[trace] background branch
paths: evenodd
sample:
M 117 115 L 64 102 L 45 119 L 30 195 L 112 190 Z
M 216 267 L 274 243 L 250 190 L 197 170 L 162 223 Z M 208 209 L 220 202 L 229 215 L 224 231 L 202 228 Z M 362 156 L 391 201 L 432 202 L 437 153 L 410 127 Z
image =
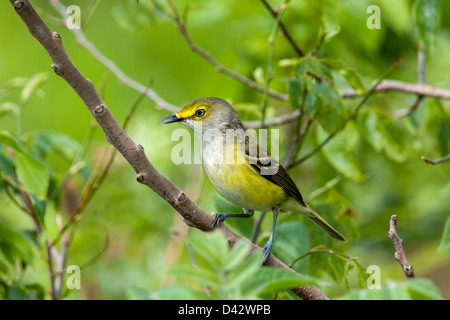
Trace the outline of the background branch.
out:
M 190 37 L 186 29 L 185 23 L 180 18 L 176 8 L 170 0 L 167 1 L 173 12 L 173 18 L 178 28 L 185 39 L 190 49 L 198 54 L 214 66 L 217 70 L 257 91 L 264 93 L 266 88 L 238 73 L 222 65 L 210 54 L 195 44 Z M 141 93 L 145 91 L 146 86 L 131 78 L 112 61 L 99 51 L 97 47 L 87 39 L 83 32 L 83 29 L 72 29 L 78 43 L 90 52 L 96 60 L 103 64 L 110 71 L 125 85 Z M 394 91 L 449 100 L 450 100 L 450 90 L 435 87 L 428 85 L 417 83 L 411 83 L 395 80 L 384 80 L 375 88 L 374 92 L 383 92 Z M 296 120 L 301 115 L 297 109 L 291 113 L 265 120 L 264 125 L 268 127 L 276 125 L 282 125 L 290 123 Z M 179 107 L 172 104 L 163 99 L 153 90 L 148 90 L 146 95 L 160 108 L 172 112 L 178 111 Z M 57 0 L 50 0 L 51 4 L 60 14 L 63 18 L 67 17 L 66 7 Z M 352 89 L 338 91 L 340 96 L 345 99 L 361 97 Z M 270 90 L 269 95 L 273 98 L 280 101 L 287 101 L 289 97 L 288 94 Z M 261 128 L 261 121 L 247 121 L 245 124 L 247 128 Z M 283 31 L 284 35 L 289 34 Z M 397 116 L 394 112 L 393 116 Z
M 426 96 L 431 97 L 443 99 L 450 100 L 450 90 L 445 89 L 431 86 L 426 84 L 410 83 L 402 81 L 385 79 L 387 80 L 381 81 L 379 85 L 375 88 L 374 92 L 384 92 L 395 91 Z M 347 90 L 343 90 L 339 91 L 341 98 L 354 98 L 360 96 L 352 89 Z
M 291 35 L 283 23 L 280 18 L 279 25 L 280 29 L 282 30 L 283 34 L 286 38 L 299 57 L 303 57 L 304 56 L 304 52 L 303 51 L 296 43 L 293 39 Z M 272 8 L 270 4 L 265 0 L 261 0 L 261 1 L 264 6 L 271 14 L 274 18 L 274 19 L 278 19 L 278 16 L 283 9 L 280 10 L 279 8 L 276 9 Z
M 182 21 L 179 16 L 178 12 L 175 6 L 171 0 L 166 0 L 172 10 L 173 14 L 173 18 L 177 27 L 187 43 L 190 49 L 202 57 L 215 67 L 216 71 L 221 72 L 234 79 L 242 83 L 246 84 L 249 88 L 253 89 L 262 93 L 266 92 L 266 88 L 262 86 L 240 74 L 226 67 L 221 64 L 210 54 L 195 44 L 188 33 L 186 27 L 186 21 Z M 287 100 L 287 95 L 277 92 L 271 90 L 268 91 L 268 95 L 275 99 L 284 101 Z M 184 16 L 187 17 L 187 14 Z
M 213 216 L 205 212 L 200 208 L 182 191 L 167 178 L 154 168 L 146 156 L 143 147 L 133 142 L 119 124 L 97 92 L 93 83 L 82 75 L 72 62 L 62 44 L 61 38 L 56 32 L 52 33 L 27 0 L 10 0 L 16 12 L 28 28 L 30 32 L 41 44 L 47 51 L 53 61 L 52 67 L 56 74 L 62 77 L 75 91 L 104 131 L 106 140 L 114 146 L 128 162 L 136 173 L 136 178 L 139 183 L 144 184 L 153 190 L 182 215 L 184 219 L 197 228 L 204 231 L 213 231 L 212 224 Z M 316 286 L 305 286 L 291 290 L 303 299 L 328 299 Z M 217 227 L 224 232 L 230 244 L 234 244 L 238 241 L 246 241 L 222 223 Z M 274 256 L 270 255 L 266 263 L 269 266 L 286 269 L 295 272 Z M 252 250 L 261 250 L 256 245 L 251 244 Z
M 438 159 L 432 160 L 423 156 L 420 158 L 423 160 L 427 163 L 430 164 L 439 164 L 450 160 L 450 154 L 446 156 Z
M 78 43 L 79 44 L 84 47 L 92 54 L 94 58 L 105 66 L 109 70 L 125 85 L 135 90 L 140 93 L 146 93 L 146 96 L 156 103 L 157 107 L 172 112 L 176 112 L 179 108 L 169 103 L 162 98 L 152 89 L 147 88 L 144 84 L 142 84 L 128 76 L 125 72 L 120 69 L 115 63 L 100 52 L 95 45 L 86 38 L 82 30 L 74 28 L 71 29 L 75 36 Z M 66 7 L 59 2 L 59 0 L 50 0 L 51 5 L 56 9 L 65 20 L 67 19 L 67 12 Z
M 397 230 L 397 215 L 392 215 L 390 221 L 390 227 L 388 233 L 388 237 L 393 243 L 396 250 L 394 255 L 396 260 L 398 261 L 402 268 L 406 277 L 409 278 L 415 278 L 414 269 L 409 263 L 406 257 L 403 240 L 399 236 Z
M 334 131 L 317 146 L 305 155 L 298 160 L 294 162 L 290 161 L 289 165 L 286 167 L 289 169 L 295 166 L 300 164 L 308 159 L 323 148 L 327 144 L 340 132 L 345 129 L 346 125 L 350 120 L 354 119 L 362 107 L 367 101 L 372 94 L 376 91 L 376 89 L 385 77 L 391 74 L 397 66 L 399 66 L 400 62 L 396 62 L 396 63 L 383 73 L 375 82 L 370 89 L 366 92 L 362 98 L 357 104 L 354 109 L 347 118 L 342 125 L 342 126 Z

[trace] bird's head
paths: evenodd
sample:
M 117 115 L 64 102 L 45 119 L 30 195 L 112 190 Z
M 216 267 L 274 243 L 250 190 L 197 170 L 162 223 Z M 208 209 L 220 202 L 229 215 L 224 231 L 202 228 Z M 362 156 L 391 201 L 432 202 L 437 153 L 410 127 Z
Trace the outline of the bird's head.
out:
M 177 112 L 164 118 L 159 122 L 162 124 L 180 122 L 195 131 L 196 126 L 200 128 L 202 132 L 211 129 L 217 129 L 222 131 L 228 129 L 244 128 L 238 115 L 228 102 L 220 98 L 208 97 L 206 98 L 201 98 L 194 100 L 187 104 Z

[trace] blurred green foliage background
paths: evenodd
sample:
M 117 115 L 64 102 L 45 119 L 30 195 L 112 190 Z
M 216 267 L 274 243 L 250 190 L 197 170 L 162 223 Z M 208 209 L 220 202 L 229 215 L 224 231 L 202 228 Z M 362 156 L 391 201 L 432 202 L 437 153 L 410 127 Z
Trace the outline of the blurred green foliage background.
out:
M 438 288 L 444 298 L 450 298 L 450 252 L 444 250 L 438 251 L 450 209 L 450 164 L 428 165 L 419 157 L 440 158 L 450 153 L 450 106 L 448 101 L 425 98 L 410 115 L 396 119 L 390 117 L 393 111 L 411 106 L 417 98 L 414 94 L 389 92 L 373 94 L 352 123 L 355 129 L 341 134 L 355 134 L 349 150 L 323 150 L 289 172 L 304 196 L 351 240 L 344 246 L 326 238 L 319 229 L 298 216 L 287 214 L 280 219 L 273 252 L 281 258 L 293 260 L 319 244 L 344 253 L 346 257 L 325 253 L 311 254 L 296 265 L 297 270 L 328 282 L 320 288 L 333 299 L 362 287 L 364 269 L 373 264 L 380 267 L 382 284 L 405 277 L 394 256 L 394 247 L 387 237 L 390 215 L 397 214 L 400 235 L 405 242 L 408 259 L 414 267 L 417 277 L 430 279 Z M 63 297 L 70 299 L 117 299 L 142 297 L 135 291 L 154 292 L 180 280 L 164 271 L 170 266 L 190 263 L 190 255 L 182 239 L 188 233 L 193 239 L 204 236 L 197 230 L 188 230 L 174 210 L 157 195 L 136 182 L 134 172 L 121 157 L 117 156 L 105 180 L 74 226 L 66 264 L 82 266 L 81 290 L 64 290 Z M 167 101 L 180 107 L 197 97 L 214 96 L 230 100 L 244 120 L 259 120 L 261 115 L 262 94 L 223 74 L 190 50 L 171 18 L 172 12 L 165 1 L 87 1 L 75 1 L 80 7 L 84 34 L 103 53 L 130 77 L 146 85 L 152 80 L 151 88 Z M 402 63 L 389 78 L 412 83 L 417 83 L 418 33 L 415 18 L 417 1 L 408 0 L 382 1 L 351 0 L 331 1 L 290 0 L 282 20 L 299 46 L 306 52 L 315 49 L 322 31 L 334 36 L 324 42 L 316 56 L 341 60 L 346 67 L 356 71 L 364 83 L 369 84 L 400 58 Z M 0 131 L 27 136 L 43 130 L 59 132 L 71 138 L 57 143 L 75 143 L 72 152 L 83 144 L 93 120 L 87 109 L 69 86 L 50 69 L 51 61 L 47 53 L 30 34 L 9 3 L 2 0 L 0 7 L 0 100 L 5 112 L 0 111 Z M 268 39 L 275 21 L 259 1 L 222 0 L 218 1 L 175 1 L 179 14 L 189 4 L 188 31 L 194 42 L 208 52 L 223 65 L 264 85 L 270 48 Z M 151 100 L 143 99 L 126 130 L 132 139 L 143 146 L 152 164 L 196 201 L 206 211 L 240 210 L 219 197 L 203 174 L 200 165 L 173 165 L 170 152 L 177 142 L 170 140 L 175 126 L 159 126 L 159 120 L 170 113 L 157 108 Z M 104 101 L 121 124 L 140 94 L 123 84 L 83 47 L 78 45 L 72 32 L 54 20 L 60 14 L 46 1 L 32 1 L 45 22 L 61 35 L 65 47 L 77 68 L 102 91 Z M 50 281 L 44 250 L 35 247 L 26 266 L 11 264 L 3 257 L 0 261 L 4 298 L 29 298 L 23 287 L 31 284 L 49 291 Z M 49 234 L 55 233 L 55 218 L 60 214 L 67 220 L 66 209 L 74 206 L 89 175 L 109 147 L 101 130 L 97 128 L 85 154 L 85 168 L 68 183 L 61 198 L 62 206 L 48 204 L 43 219 Z M 450 49 L 450 20 L 442 18 L 433 47 L 427 47 L 426 80 L 429 85 L 450 89 L 448 53 Z M 0 191 L 0 224 L 29 238 L 34 225 L 32 220 L 12 203 L 4 190 Z M 279 60 L 297 58 L 289 43 L 279 34 L 274 45 L 274 77 L 271 88 L 288 93 L 286 78 L 292 76 L 292 68 L 280 66 Z M 56 180 L 60 181 L 70 167 L 71 161 L 51 151 L 45 160 Z M 299 157 L 315 147 L 323 138 L 316 122 L 310 128 L 299 153 Z M 366 28 L 367 6 L 377 4 L 381 10 L 381 29 Z M 281 157 L 285 156 L 295 129 L 295 124 L 280 126 Z M 270 99 L 267 118 L 292 112 L 290 104 Z M 231 227 L 246 238 L 250 237 L 253 220 L 226 221 Z M 263 222 L 258 240 L 262 244 L 270 229 L 271 219 L 269 213 Z M 39 83 L 37 88 L 24 98 L 24 89 L 30 78 Z M 440 17 L 450 15 L 450 1 L 440 1 Z M 359 99 L 341 99 L 342 107 L 350 111 Z M 20 116 L 5 107 L 10 102 L 20 104 Z M 350 88 L 341 76 L 334 82 L 337 89 Z M 342 158 L 353 174 L 332 163 Z M 282 1 L 270 1 L 274 8 Z

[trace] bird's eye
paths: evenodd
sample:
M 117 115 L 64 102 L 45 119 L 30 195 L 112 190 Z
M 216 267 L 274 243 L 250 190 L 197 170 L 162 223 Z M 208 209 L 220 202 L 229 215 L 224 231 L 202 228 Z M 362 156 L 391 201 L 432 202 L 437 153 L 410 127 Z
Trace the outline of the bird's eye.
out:
M 204 109 L 199 109 L 195 111 L 195 116 L 201 118 L 199 117 L 203 117 L 205 114 L 206 113 Z

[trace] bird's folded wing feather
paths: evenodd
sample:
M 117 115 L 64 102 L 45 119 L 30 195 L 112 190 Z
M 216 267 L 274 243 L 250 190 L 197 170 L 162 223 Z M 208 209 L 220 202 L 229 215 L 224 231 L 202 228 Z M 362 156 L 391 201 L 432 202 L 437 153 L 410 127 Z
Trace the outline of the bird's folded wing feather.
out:
M 245 142 L 245 149 L 246 157 L 250 166 L 254 169 L 254 171 L 269 181 L 283 188 L 287 194 L 293 197 L 306 207 L 301 194 L 296 185 L 282 165 L 271 156 L 266 149 L 259 145 L 259 143 L 251 137 L 247 136 Z

